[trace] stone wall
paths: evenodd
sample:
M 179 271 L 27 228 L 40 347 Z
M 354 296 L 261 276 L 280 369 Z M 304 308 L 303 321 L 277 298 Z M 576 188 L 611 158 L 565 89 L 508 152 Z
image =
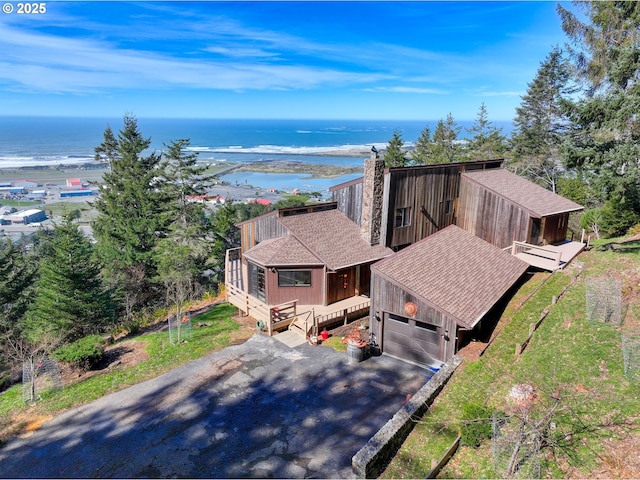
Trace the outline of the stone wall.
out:
M 384 160 L 373 156 L 365 162 L 362 198 L 361 233 L 362 237 L 372 245 L 376 245 L 380 243 L 380 232 L 382 220 L 382 210 L 384 187 Z
M 411 398 L 409 402 L 405 405 L 369 440 L 365 446 L 352 457 L 352 467 L 356 478 L 377 478 L 384 470 L 390 461 L 402 445 L 416 424 L 416 420 L 421 418 L 446 384 L 456 369 L 462 362 L 462 358 L 456 355 L 448 362 Z

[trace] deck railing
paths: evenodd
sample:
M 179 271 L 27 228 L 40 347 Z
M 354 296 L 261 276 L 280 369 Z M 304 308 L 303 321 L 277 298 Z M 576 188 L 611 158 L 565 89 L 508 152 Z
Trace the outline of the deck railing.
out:
M 368 299 L 367 301 L 329 314 L 321 315 L 316 316 L 317 322 L 319 328 L 334 324 L 341 320 L 345 326 L 351 319 L 359 318 L 367 314 L 370 307 L 370 302 Z
M 537 256 L 551 261 L 555 264 L 555 268 L 559 269 L 560 266 L 562 253 L 558 251 L 553 251 L 548 249 L 523 242 L 514 241 L 511 250 L 512 255 L 516 256 L 520 253 Z

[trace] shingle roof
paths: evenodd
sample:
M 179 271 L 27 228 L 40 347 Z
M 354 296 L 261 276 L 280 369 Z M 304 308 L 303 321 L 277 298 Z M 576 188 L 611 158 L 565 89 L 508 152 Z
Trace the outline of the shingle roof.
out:
M 515 257 L 454 225 L 452 225 L 387 258 L 383 259 L 372 266 L 372 272 L 380 275 L 443 312 L 453 317 L 458 323 L 466 328 L 472 328 L 521 276 L 527 269 L 528 265 Z
M 300 243 L 316 256 L 331 269 L 335 270 L 354 265 L 375 261 L 394 253 L 391 250 L 381 245 L 372 246 L 363 239 L 360 234 L 360 227 L 338 210 L 330 210 L 283 217 L 278 219 Z
M 462 177 L 478 184 L 526 210 L 535 217 L 541 217 L 561 213 L 582 210 L 583 207 L 572 201 L 562 197 L 554 193 L 504 169 L 489 169 L 466 172 L 462 173 Z
M 305 247 L 295 238 L 291 236 L 285 236 L 263 241 L 245 253 L 246 257 L 266 267 L 274 266 L 297 265 L 323 265 L 322 261 Z

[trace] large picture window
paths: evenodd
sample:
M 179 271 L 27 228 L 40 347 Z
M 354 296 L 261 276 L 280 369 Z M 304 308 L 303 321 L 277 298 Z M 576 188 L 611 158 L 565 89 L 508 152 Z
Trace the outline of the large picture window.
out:
M 411 211 L 411 207 L 405 207 L 403 208 L 396 208 L 395 213 L 394 228 L 410 226 L 411 222 L 410 217 Z
M 311 270 L 278 270 L 278 287 L 307 287 L 311 286 Z

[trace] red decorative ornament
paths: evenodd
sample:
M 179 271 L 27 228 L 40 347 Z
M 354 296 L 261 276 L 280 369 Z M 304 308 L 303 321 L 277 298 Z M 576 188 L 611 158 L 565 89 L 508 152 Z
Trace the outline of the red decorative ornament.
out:
M 405 312 L 407 315 L 412 316 L 416 315 L 418 309 L 416 304 L 412 302 L 407 302 L 404 307 Z

